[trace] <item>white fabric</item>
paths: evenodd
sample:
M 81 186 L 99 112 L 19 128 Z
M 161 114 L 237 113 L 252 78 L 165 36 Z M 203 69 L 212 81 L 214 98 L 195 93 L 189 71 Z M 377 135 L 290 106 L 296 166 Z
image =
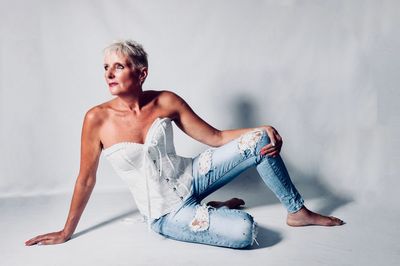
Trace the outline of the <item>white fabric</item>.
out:
M 192 181 L 192 158 L 183 157 L 176 155 L 173 139 L 172 125 L 170 118 L 157 118 L 151 126 L 147 134 L 144 144 L 131 142 L 120 142 L 102 150 L 118 174 L 127 184 L 134 197 L 137 206 L 140 212 L 151 220 L 160 217 L 169 212 L 178 205 L 189 195 Z

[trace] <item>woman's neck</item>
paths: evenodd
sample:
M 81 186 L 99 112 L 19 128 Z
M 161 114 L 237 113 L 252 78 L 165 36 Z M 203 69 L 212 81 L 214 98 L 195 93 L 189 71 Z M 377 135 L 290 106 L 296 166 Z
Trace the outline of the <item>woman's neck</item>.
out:
M 145 102 L 143 98 L 143 92 L 140 88 L 136 93 L 131 93 L 117 96 L 116 101 L 118 107 L 124 110 L 128 110 L 132 112 L 140 112 Z

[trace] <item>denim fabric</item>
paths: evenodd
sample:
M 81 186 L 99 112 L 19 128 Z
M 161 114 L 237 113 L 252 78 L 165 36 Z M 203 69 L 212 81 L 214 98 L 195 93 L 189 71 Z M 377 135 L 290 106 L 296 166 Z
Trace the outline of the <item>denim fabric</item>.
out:
M 156 232 L 167 237 L 178 240 L 234 248 L 243 248 L 252 245 L 256 237 L 256 223 L 251 215 L 243 211 L 224 207 L 216 209 L 199 204 L 203 199 L 232 180 L 241 173 L 250 167 L 255 166 L 262 179 L 278 198 L 289 212 L 297 212 L 303 205 L 304 201 L 292 183 L 283 161 L 279 155 L 274 158 L 259 154 L 261 148 L 271 142 L 265 130 L 261 129 L 256 129 L 241 136 L 218 148 L 210 148 L 193 159 L 193 170 L 192 193 L 183 203 L 180 207 L 152 222 L 152 229 Z

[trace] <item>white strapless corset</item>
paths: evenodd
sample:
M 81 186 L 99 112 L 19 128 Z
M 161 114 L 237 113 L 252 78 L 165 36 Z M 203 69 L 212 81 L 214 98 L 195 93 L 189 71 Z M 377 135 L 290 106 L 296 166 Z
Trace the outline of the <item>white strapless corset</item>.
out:
M 110 162 L 117 173 L 127 184 L 134 197 L 137 207 L 141 213 L 149 218 L 149 220 L 158 218 L 171 211 L 190 195 L 192 179 L 192 158 L 187 158 L 176 155 L 173 139 L 173 135 L 171 119 L 167 117 L 156 119 L 149 129 L 144 144 L 131 142 L 121 142 L 113 145 L 103 150 L 106 157 Z

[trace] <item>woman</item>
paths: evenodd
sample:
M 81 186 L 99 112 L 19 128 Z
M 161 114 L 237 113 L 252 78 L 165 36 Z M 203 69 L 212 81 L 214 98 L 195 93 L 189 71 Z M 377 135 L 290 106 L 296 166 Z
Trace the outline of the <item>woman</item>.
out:
M 255 166 L 262 179 L 275 194 L 288 211 L 287 224 L 291 226 L 319 225 L 328 226 L 340 225 L 344 222 L 334 217 L 321 215 L 310 211 L 304 205 L 304 201 L 292 183 L 279 153 L 282 145 L 282 138 L 274 128 L 267 125 L 254 128 L 247 128 L 219 131 L 200 118 L 181 97 L 170 91 L 143 91 L 142 86 L 148 74 L 147 54 L 140 45 L 133 41 L 121 41 L 112 44 L 106 48 L 104 61 L 105 77 L 111 93 L 116 98 L 90 109 L 85 116 L 82 130 L 80 170 L 76 182 L 67 220 L 63 230 L 38 236 L 26 241 L 25 245 L 62 243 L 71 238 L 94 187 L 99 159 L 102 150 L 117 172 L 128 185 L 134 196 L 138 209 L 147 219 L 149 228 L 167 237 L 179 240 L 235 248 L 242 248 L 252 245 L 256 237 L 256 224 L 252 216 L 242 210 L 230 209 L 245 203 L 235 198 L 225 202 L 210 202 L 209 205 L 200 204 L 201 200 L 230 181 L 249 167 Z M 171 120 L 189 136 L 212 147 L 193 159 L 176 155 L 173 142 Z

